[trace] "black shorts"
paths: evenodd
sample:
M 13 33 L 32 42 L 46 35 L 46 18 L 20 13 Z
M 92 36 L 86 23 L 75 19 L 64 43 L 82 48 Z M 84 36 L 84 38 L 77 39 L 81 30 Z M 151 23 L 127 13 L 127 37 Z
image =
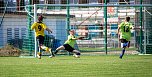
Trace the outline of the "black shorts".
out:
M 69 52 L 74 52 L 72 51 L 76 49 L 72 48 L 69 44 L 67 44 L 62 45 L 66 48 L 64 49 L 67 50 Z
M 126 43 L 129 42 L 125 39 L 120 39 L 121 43 Z
M 39 45 L 43 45 L 44 41 L 44 36 L 39 35 L 39 36 L 36 37 L 36 38 L 39 43 Z

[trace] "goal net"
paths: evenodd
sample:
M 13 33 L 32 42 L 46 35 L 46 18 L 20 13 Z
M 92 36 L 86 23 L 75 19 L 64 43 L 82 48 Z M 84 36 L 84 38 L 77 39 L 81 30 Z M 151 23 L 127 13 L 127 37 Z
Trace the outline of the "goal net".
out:
M 33 5 L 30 5 L 26 6 L 26 10 L 30 19 L 31 24 L 37 21 L 37 16 L 41 14 L 41 16 L 42 14 L 45 18 L 43 22 L 54 32 L 52 34 L 48 34 L 46 31 L 45 34 L 49 36 L 48 37 L 48 40 L 53 38 L 53 41 L 46 42 L 46 43 L 51 45 L 48 47 L 50 47 L 54 50 L 65 42 L 67 38 L 68 32 L 68 30 L 72 29 L 76 31 L 76 35 L 79 36 L 83 36 L 86 38 L 83 40 L 77 40 L 77 45 L 74 47 L 77 49 L 81 51 L 81 52 L 85 52 L 90 51 L 98 54 L 98 52 L 105 54 L 105 45 L 107 45 L 108 50 L 113 51 L 117 51 L 111 53 L 118 54 L 117 50 L 119 50 L 120 46 L 120 42 L 119 42 L 117 33 L 116 33 L 118 26 L 124 19 L 128 14 L 131 18 L 131 23 L 134 23 L 136 9 L 140 9 L 139 8 L 129 7 L 115 7 L 113 6 L 107 7 L 107 12 L 105 12 L 105 7 L 101 6 L 100 8 L 98 4 L 94 5 L 90 5 L 86 4 L 82 5 L 72 5 L 48 4 L 37 4 Z M 32 53 L 36 56 L 37 49 L 37 45 L 36 41 L 34 41 L 37 38 L 33 37 L 31 38 L 33 41 L 34 42 L 31 42 L 33 48 L 32 49 Z M 134 36 L 135 32 L 133 31 L 132 30 L 133 37 L 132 35 L 132 40 L 135 42 L 131 42 L 131 47 L 134 49 L 132 50 L 136 50 L 135 35 Z M 107 14 L 107 26 L 105 26 L 105 14 Z M 32 34 L 28 36 L 34 36 L 34 34 L 35 33 L 31 32 Z M 117 48 L 119 49 L 115 50 L 113 49 Z M 104 40 L 107 39 L 107 42 Z M 51 38 L 49 38 L 50 37 L 51 35 Z

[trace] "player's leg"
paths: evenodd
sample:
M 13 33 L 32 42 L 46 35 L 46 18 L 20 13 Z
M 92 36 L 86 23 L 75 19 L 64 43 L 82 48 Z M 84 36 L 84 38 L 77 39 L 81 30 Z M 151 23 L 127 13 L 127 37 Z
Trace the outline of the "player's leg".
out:
M 40 34 L 39 39 L 39 43 L 42 45 L 40 47 L 41 49 L 47 51 L 45 52 L 49 52 L 49 48 L 44 45 L 44 36 L 41 36 Z
M 40 47 L 47 52 L 51 53 L 51 55 L 54 55 L 51 48 L 47 47 L 43 45 Z
M 55 56 L 51 48 L 49 48 L 49 50 L 51 54 L 51 56 L 55 57 Z
M 59 50 L 64 50 L 65 48 L 63 45 L 59 47 L 55 50 L 54 54 L 57 54 Z
M 125 52 L 125 50 L 128 45 L 128 41 L 124 40 L 126 39 L 121 39 L 121 43 L 122 41 L 121 45 L 123 49 L 122 48 L 122 53 L 121 53 L 119 58 L 121 58 L 121 60 Z
M 128 41 L 128 46 L 127 46 L 129 49 L 130 45 L 130 41 Z
M 54 53 L 52 52 L 53 55 L 49 56 L 50 58 L 55 57 L 55 56 L 58 52 L 60 50 L 64 50 L 66 48 L 63 46 L 61 46 L 57 48 Z
M 37 57 L 40 59 L 41 59 L 41 46 L 40 42 L 39 37 L 37 37 L 38 49 Z
M 80 56 L 80 51 L 76 50 L 68 44 L 65 44 L 64 46 L 66 51 L 67 50 L 69 52 L 71 52 L 75 54 L 72 56 L 79 58 Z
M 47 51 L 45 52 L 49 52 L 50 49 L 46 46 L 42 45 L 41 44 L 41 49 Z
M 41 49 L 46 51 L 47 52 L 51 53 L 52 56 L 54 56 L 54 53 L 53 53 L 51 48 L 48 47 L 43 44 L 44 42 L 44 36 L 40 36 L 39 40 L 40 38 L 40 41 L 41 45 L 42 43 L 41 48 Z
M 81 53 L 79 53 L 81 52 L 77 50 L 73 50 L 74 55 L 73 56 L 77 58 L 80 58 Z
M 122 53 L 121 53 L 119 58 L 121 58 L 121 60 L 125 52 L 125 48 L 126 48 L 125 46 L 122 50 Z
M 52 52 L 51 48 L 48 47 L 43 44 L 44 42 L 44 36 L 39 36 L 38 39 L 39 37 L 40 48 L 41 50 L 45 50 L 47 52 L 51 53 L 52 56 L 54 56 L 53 52 Z
M 39 45 L 38 43 L 39 47 L 39 51 L 41 52 L 38 53 L 38 57 L 41 58 L 41 54 L 42 56 L 41 51 L 44 50 L 47 52 L 51 51 L 52 53 L 51 48 L 49 48 L 43 45 L 44 41 L 44 36 L 38 35 L 40 36 L 37 36 L 38 41 Z

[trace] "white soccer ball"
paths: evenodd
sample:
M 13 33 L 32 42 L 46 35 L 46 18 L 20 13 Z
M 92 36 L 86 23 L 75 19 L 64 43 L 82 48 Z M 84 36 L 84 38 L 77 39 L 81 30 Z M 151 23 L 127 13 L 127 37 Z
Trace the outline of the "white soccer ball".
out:
M 99 25 L 100 23 L 100 21 L 95 21 L 95 25 Z

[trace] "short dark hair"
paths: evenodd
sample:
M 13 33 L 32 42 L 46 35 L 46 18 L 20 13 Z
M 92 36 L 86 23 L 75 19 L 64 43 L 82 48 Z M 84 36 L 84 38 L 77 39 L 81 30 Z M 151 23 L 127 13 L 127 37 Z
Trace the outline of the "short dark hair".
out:
M 41 14 L 38 18 L 39 21 L 43 21 L 43 17 L 44 18 Z
M 126 18 L 127 23 L 128 22 L 130 21 L 130 17 L 128 15 Z

